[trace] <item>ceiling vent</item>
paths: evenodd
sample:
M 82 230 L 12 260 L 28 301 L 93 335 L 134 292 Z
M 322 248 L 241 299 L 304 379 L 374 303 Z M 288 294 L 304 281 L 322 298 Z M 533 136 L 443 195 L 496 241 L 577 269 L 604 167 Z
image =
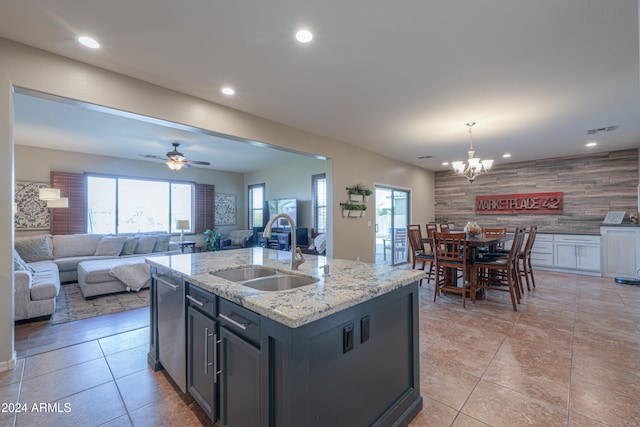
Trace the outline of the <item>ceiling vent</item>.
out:
M 419 159 L 429 159 L 433 157 L 432 155 L 427 155 L 423 156 L 417 158 Z
M 609 132 L 617 130 L 619 126 L 617 125 L 613 125 L 615 126 L 611 126 L 598 128 L 587 130 L 587 135 L 592 135 L 600 133 Z

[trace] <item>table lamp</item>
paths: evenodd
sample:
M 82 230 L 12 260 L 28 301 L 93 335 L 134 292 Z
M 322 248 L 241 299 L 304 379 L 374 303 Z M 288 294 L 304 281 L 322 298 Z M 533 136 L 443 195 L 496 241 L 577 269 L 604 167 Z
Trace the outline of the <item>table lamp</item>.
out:
M 180 230 L 181 232 L 180 241 L 184 241 L 184 230 L 189 230 L 190 226 L 189 220 L 177 220 L 176 223 L 176 229 Z

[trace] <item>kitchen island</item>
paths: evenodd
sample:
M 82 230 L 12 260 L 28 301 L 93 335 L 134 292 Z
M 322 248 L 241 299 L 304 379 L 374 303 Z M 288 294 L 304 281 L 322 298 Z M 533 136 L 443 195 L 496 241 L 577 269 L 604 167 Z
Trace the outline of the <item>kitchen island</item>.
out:
M 178 255 L 146 259 L 152 268 L 151 335 L 149 362 L 156 369 L 164 367 L 177 384 L 194 396 L 212 420 L 222 426 L 323 426 L 406 425 L 423 406 L 419 390 L 418 295 L 417 281 L 423 272 L 309 255 L 298 271 L 290 271 L 291 253 L 260 248 L 249 248 L 228 251 Z M 291 274 L 312 279 L 315 283 L 284 291 L 262 291 L 218 277 L 217 273 L 246 267 L 272 268 L 280 274 Z M 163 283 L 170 283 L 170 289 L 184 289 L 175 301 L 183 300 L 184 314 L 163 308 L 169 299 L 162 296 Z M 174 338 L 164 332 L 167 323 L 177 338 L 181 328 L 187 339 Z M 182 315 L 186 320 L 184 326 L 175 326 Z M 172 360 L 177 353 L 183 353 L 185 357 Z M 163 313 L 174 313 L 168 322 Z M 326 263 L 330 274 L 324 275 Z M 166 365 L 178 365 L 169 370 Z

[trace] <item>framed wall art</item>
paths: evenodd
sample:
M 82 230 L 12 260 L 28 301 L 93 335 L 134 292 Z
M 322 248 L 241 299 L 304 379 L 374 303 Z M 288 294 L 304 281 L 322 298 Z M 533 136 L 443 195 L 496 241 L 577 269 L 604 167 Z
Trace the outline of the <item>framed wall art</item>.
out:
M 47 202 L 39 199 L 39 189 L 50 187 L 49 183 L 17 181 L 15 189 L 15 201 L 17 205 L 17 210 L 15 214 L 15 230 L 46 230 L 50 229 L 50 212 L 47 206 Z
M 219 226 L 236 225 L 237 221 L 237 215 L 236 202 L 237 204 L 236 194 L 215 193 L 215 225 Z

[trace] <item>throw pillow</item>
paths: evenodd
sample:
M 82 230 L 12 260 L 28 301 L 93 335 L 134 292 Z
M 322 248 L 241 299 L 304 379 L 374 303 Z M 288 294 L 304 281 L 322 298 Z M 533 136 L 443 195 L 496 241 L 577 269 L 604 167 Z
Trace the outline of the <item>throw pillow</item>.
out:
M 169 247 L 169 242 L 171 238 L 171 235 L 167 234 L 162 234 L 164 235 L 157 235 L 155 244 L 153 248 L 153 252 L 163 252 L 168 251 Z
M 119 256 L 122 250 L 124 244 L 127 239 L 127 236 L 104 236 L 100 241 L 97 246 L 94 256 Z
M 134 254 L 145 254 L 152 253 L 156 240 L 156 236 L 138 236 L 138 242 L 135 249 Z
M 136 237 L 128 237 L 125 241 L 121 252 L 120 255 L 133 255 L 135 252 L 136 247 L 138 242 L 138 238 Z
M 22 258 L 27 263 L 53 259 L 52 251 L 51 234 L 26 238 L 16 239 L 14 245 L 16 250 Z

